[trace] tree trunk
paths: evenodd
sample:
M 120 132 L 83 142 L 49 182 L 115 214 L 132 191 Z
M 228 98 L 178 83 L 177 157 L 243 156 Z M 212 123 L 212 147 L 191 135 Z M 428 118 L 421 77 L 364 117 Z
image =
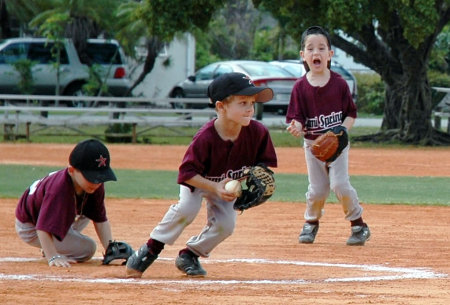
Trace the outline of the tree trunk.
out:
M 385 100 L 384 115 L 382 124 L 381 129 L 386 130 L 398 129 L 400 126 L 399 117 L 399 113 L 398 109 L 400 108 L 401 102 L 402 90 L 400 81 L 390 85 L 385 83 Z
M 402 98 L 402 102 L 399 115 L 400 127 L 400 131 L 399 138 L 402 142 L 427 145 L 432 143 L 431 107 L 431 90 L 427 79 L 425 73 L 417 73 L 417 75 L 405 75 L 404 79 L 405 89 Z
M 10 23 L 9 20 L 10 20 L 8 10 L 7 12 L 6 4 L 4 0 L 0 0 L 0 28 L 1 36 L 0 38 L 8 38 L 12 36 L 11 33 Z
M 129 90 L 128 89 L 127 95 L 131 93 L 133 89 L 137 87 L 145 78 L 147 74 L 149 74 L 152 70 L 156 61 L 156 59 L 159 53 L 162 49 L 164 45 L 164 43 L 159 40 L 159 39 L 155 37 L 150 39 L 147 43 L 147 56 L 144 63 L 143 68 L 141 73 L 136 80 Z
M 424 144 L 428 142 L 431 136 L 432 125 L 431 124 L 431 91 L 429 86 L 427 80 L 422 78 L 418 75 L 405 75 L 393 84 L 386 86 L 386 99 L 382 129 L 383 131 L 395 129 L 398 129 L 398 133 L 395 138 L 402 142 L 419 144 L 420 143 Z
M 425 72 L 418 72 L 424 69 L 410 63 L 412 65 L 391 84 L 386 84 L 386 100 L 384 112 L 384 116 L 380 132 L 376 134 L 356 137 L 355 141 L 369 141 L 380 142 L 393 141 L 411 144 L 422 145 L 448 145 L 450 142 L 450 134 L 439 131 L 433 128 L 431 121 L 431 90 Z

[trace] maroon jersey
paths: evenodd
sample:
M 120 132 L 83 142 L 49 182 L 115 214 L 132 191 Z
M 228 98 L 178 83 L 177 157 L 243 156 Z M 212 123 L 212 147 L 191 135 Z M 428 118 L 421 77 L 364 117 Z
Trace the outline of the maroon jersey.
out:
M 23 223 L 33 223 L 37 230 L 41 230 L 55 235 L 58 240 L 63 240 L 67 232 L 74 221 L 77 214 L 82 214 L 96 222 L 103 222 L 107 220 L 104 202 L 104 197 L 105 193 L 103 184 L 92 194 L 87 194 L 81 198 L 77 198 L 72 181 L 67 168 L 49 174 L 49 175 L 33 183 L 24 193 L 20 199 L 15 212 L 16 218 Z
M 192 142 L 186 152 L 183 161 L 179 168 L 178 183 L 183 184 L 187 180 L 198 174 L 210 180 L 218 182 L 227 177 L 237 179 L 243 176 L 243 171 L 245 167 L 253 166 L 259 163 L 263 163 L 268 166 L 277 167 L 277 159 L 274 147 L 272 143 L 268 129 L 259 122 L 252 120 L 248 126 L 243 126 L 239 135 L 235 141 L 224 141 L 217 132 L 214 126 L 214 120 L 211 120 L 202 127 L 194 137 Z
M 298 80 L 295 84 L 292 91 L 286 117 L 286 123 L 290 123 L 294 119 L 302 124 L 306 132 L 305 138 L 313 140 L 326 130 L 341 124 L 347 116 L 357 118 L 357 109 L 352 97 L 346 81 L 336 72 L 330 71 L 330 78 L 327 84 L 322 87 L 315 87 L 310 84 L 305 75 Z

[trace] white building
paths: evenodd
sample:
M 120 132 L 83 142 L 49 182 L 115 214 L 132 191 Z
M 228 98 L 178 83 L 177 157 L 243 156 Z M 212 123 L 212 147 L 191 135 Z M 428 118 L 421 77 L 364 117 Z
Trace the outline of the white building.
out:
M 133 91 L 133 96 L 142 96 L 152 98 L 166 98 L 175 84 L 186 79 L 188 75 L 193 75 L 195 72 L 195 38 L 190 34 L 187 33 L 178 37 L 171 43 L 165 47 L 156 60 L 153 70 L 147 75 L 143 82 L 136 87 Z M 142 69 L 138 68 L 133 73 L 131 77 L 134 81 L 139 75 Z M 144 51 L 140 56 L 145 56 Z M 164 64 L 168 62 L 168 66 Z

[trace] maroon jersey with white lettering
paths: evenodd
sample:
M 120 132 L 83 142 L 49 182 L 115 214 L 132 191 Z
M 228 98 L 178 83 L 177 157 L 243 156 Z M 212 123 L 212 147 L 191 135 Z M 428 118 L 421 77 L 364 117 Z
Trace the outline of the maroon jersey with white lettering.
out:
M 298 80 L 294 85 L 291 95 L 286 117 L 286 123 L 290 123 L 294 119 L 302 124 L 306 132 L 305 138 L 313 140 L 326 130 L 341 124 L 347 116 L 357 118 L 357 109 L 352 97 L 348 86 L 345 80 L 336 72 L 330 71 L 330 78 L 327 84 L 322 87 L 315 87 L 310 84 L 305 75 Z
M 268 130 L 264 125 L 259 122 L 252 120 L 248 126 L 243 126 L 238 137 L 235 141 L 224 141 L 217 132 L 214 126 L 214 120 L 211 120 L 202 127 L 194 137 L 192 142 L 186 152 L 183 161 L 179 168 L 178 183 L 186 185 L 184 182 L 198 174 L 210 180 L 218 182 L 227 177 L 237 179 L 243 176 L 243 170 L 248 167 L 263 163 L 268 166 L 273 167 L 277 167 L 277 159 L 274 147 Z
M 104 202 L 105 191 L 103 183 L 93 194 L 87 194 L 81 198 L 77 198 L 72 180 L 67 168 L 51 173 L 40 180 L 34 182 L 24 193 L 20 199 L 15 212 L 16 218 L 23 223 L 33 223 L 37 230 L 44 231 L 55 235 L 58 240 L 63 240 L 74 220 L 76 216 L 82 214 L 89 218 L 95 222 L 103 222 L 107 220 Z

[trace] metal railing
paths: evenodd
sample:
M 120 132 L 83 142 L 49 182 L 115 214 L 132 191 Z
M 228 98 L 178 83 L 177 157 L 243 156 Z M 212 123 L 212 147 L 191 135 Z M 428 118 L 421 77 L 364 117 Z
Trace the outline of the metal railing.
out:
M 25 137 L 29 140 L 31 133 L 30 124 L 39 124 L 40 129 L 52 126 L 62 126 L 83 133 L 75 127 L 83 125 L 120 124 L 132 124 L 132 141 L 136 142 L 137 133 L 136 126 L 145 126 L 149 129 L 157 127 L 165 127 L 170 128 L 176 126 L 200 126 L 216 115 L 214 109 L 207 107 L 209 99 L 186 99 L 177 98 L 155 99 L 136 97 L 114 97 L 70 96 L 30 95 L 0 95 L 1 104 L 0 109 L 0 124 L 4 124 L 4 139 L 14 139 L 19 136 L 19 125 L 25 124 Z M 83 101 L 90 107 L 72 107 L 66 104 L 72 101 Z M 189 109 L 187 106 L 199 106 L 204 105 L 203 109 Z M 170 103 L 175 103 L 180 108 L 174 108 Z

